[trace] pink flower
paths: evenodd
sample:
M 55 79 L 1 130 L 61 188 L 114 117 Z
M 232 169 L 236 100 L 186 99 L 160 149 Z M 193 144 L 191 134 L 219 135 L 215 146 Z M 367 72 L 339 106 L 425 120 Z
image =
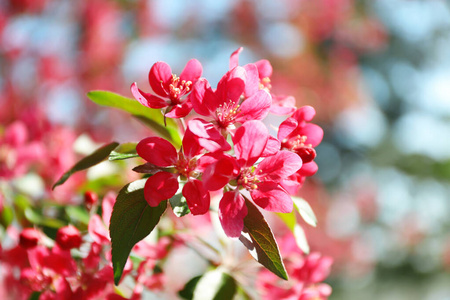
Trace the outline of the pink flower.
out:
M 313 107 L 309 106 L 303 106 L 295 111 L 293 115 L 280 124 L 278 134 L 278 138 L 281 143 L 281 149 L 288 150 L 294 152 L 300 156 L 303 162 L 302 168 L 295 174 L 283 182 L 283 187 L 287 189 L 290 194 L 294 194 L 298 191 L 306 176 L 313 176 L 318 170 L 317 164 L 313 161 L 316 156 L 316 152 L 314 148 L 322 141 L 323 135 L 323 131 L 321 127 L 315 124 L 309 123 L 315 115 L 315 111 Z
M 250 192 L 251 197 L 256 204 L 269 211 L 286 213 L 292 211 L 293 205 L 292 199 L 279 184 L 283 180 L 297 171 L 302 165 L 301 159 L 293 153 L 288 151 L 280 151 L 275 154 L 264 159 L 258 164 L 253 166 L 263 155 L 269 140 L 269 135 L 267 129 L 263 123 L 255 120 L 247 122 L 237 129 L 233 139 L 236 158 L 224 154 L 216 159 L 216 162 L 206 167 L 203 176 L 204 183 L 207 188 L 213 190 L 224 186 L 229 183 L 229 188 L 236 188 L 225 193 L 219 205 L 219 218 L 226 234 L 231 237 L 238 237 L 243 229 L 243 220 L 247 213 L 244 199 L 239 190 L 243 188 Z
M 56 242 L 61 248 L 66 250 L 74 248 L 79 248 L 82 242 L 82 238 L 80 233 L 78 229 L 72 225 L 68 225 L 58 229 L 56 236 Z
M 282 299 L 285 300 L 326 300 L 332 291 L 331 287 L 327 284 L 321 282 L 329 276 L 333 258 L 326 256 L 322 256 L 320 253 L 314 252 L 308 255 L 302 255 L 300 250 L 296 244 L 293 234 L 288 234 L 278 239 L 279 245 L 284 258 L 286 268 L 290 277 L 290 281 L 281 281 L 272 273 L 265 269 L 260 272 L 259 276 L 258 285 L 263 291 L 263 299 L 268 300 Z
M 182 148 L 179 152 L 165 139 L 158 137 L 149 137 L 139 142 L 136 148 L 138 154 L 150 164 L 156 173 L 147 180 L 144 189 L 145 198 L 150 206 L 157 207 L 161 201 L 169 199 L 175 195 L 179 187 L 178 178 L 186 182 L 182 190 L 182 194 L 186 199 L 189 209 L 194 215 L 207 213 L 210 205 L 210 196 L 208 191 L 204 187 L 202 182 L 198 178 L 202 169 L 198 162 L 198 157 L 204 149 L 215 150 L 229 150 L 231 147 L 217 131 L 213 130 L 212 133 L 204 125 L 200 120 L 192 120 L 189 124 L 182 142 Z M 199 136 L 194 135 L 189 128 L 199 127 L 196 130 Z
M 212 117 L 212 122 L 217 128 L 223 132 L 228 132 L 233 131 L 234 125 L 238 123 L 242 124 L 250 120 L 261 120 L 265 118 L 269 111 L 272 101 L 270 94 L 263 90 L 257 90 L 254 92 L 250 92 L 254 84 L 251 79 L 254 77 L 249 70 L 238 66 L 227 72 L 222 78 L 218 84 L 217 88 L 214 92 L 206 79 L 201 79 L 195 84 L 190 98 L 194 109 L 198 114 L 208 117 Z M 252 73 L 256 72 L 256 65 L 251 65 Z M 246 97 L 249 93 L 250 96 Z
M 30 164 L 44 157 L 45 153 L 45 149 L 41 143 L 34 141 L 29 141 L 29 133 L 24 123 L 20 121 L 16 121 L 8 126 L 5 130 L 4 136 L 0 136 L 0 178 L 10 179 L 14 177 L 22 175 L 26 173 Z
M 193 85 L 195 84 L 202 74 L 202 67 L 199 61 L 195 59 L 190 59 L 179 77 L 172 73 L 170 66 L 164 62 L 158 62 L 153 65 L 149 73 L 149 82 L 152 89 L 157 96 L 143 92 L 137 88 L 137 84 L 133 83 L 131 86 L 131 91 L 134 97 L 143 105 L 152 108 L 163 108 L 168 107 L 166 116 L 172 118 L 179 118 L 184 117 L 191 111 L 192 106 L 188 98 L 184 97 L 191 91 Z
M 19 245 L 25 249 L 31 249 L 37 246 L 39 242 L 41 239 L 41 233 L 37 230 L 33 228 L 26 228 L 20 233 L 19 238 Z
M 272 95 L 272 104 L 270 110 L 271 113 L 279 115 L 285 115 L 293 113 L 296 109 L 295 104 L 296 106 L 295 98 L 291 96 L 277 96 L 271 93 L 272 86 L 270 77 L 272 76 L 273 68 L 268 60 L 263 59 L 258 61 L 253 64 L 248 64 L 243 66 L 252 77 L 249 81 L 252 82 L 252 86 L 246 89 L 247 95 L 256 92 L 255 89 L 265 90 Z M 233 52 L 230 58 L 230 69 L 237 67 L 239 63 L 239 55 L 242 51 L 244 47 L 240 47 L 240 48 Z M 252 67 L 252 65 L 257 67 L 256 73 Z

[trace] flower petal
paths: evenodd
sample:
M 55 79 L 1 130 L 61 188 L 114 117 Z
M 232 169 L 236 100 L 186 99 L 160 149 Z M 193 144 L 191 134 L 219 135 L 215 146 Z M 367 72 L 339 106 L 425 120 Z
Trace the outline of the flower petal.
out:
M 199 162 L 202 166 L 205 165 L 202 177 L 202 180 L 207 190 L 213 191 L 218 190 L 224 187 L 233 177 L 237 175 L 238 167 L 234 158 L 228 155 L 221 153 L 217 153 L 215 154 L 209 154 L 205 155 L 200 158 Z
M 280 124 L 277 136 L 280 141 L 283 142 L 284 138 L 285 139 L 297 128 L 298 124 L 297 120 L 295 118 L 289 117 L 291 118 L 288 118 Z
M 269 138 L 263 153 L 261 156 L 264 157 L 266 157 L 274 155 L 280 150 L 281 144 L 279 140 L 271 136 L 269 136 Z
M 261 156 L 266 146 L 269 136 L 268 131 L 264 124 L 260 121 L 254 120 L 245 123 L 237 129 L 235 134 L 232 139 L 235 146 L 235 154 L 239 161 L 241 165 L 246 166 L 252 166 Z
M 243 47 L 240 47 L 231 54 L 229 64 L 229 68 L 230 70 L 238 66 L 239 64 L 239 54 L 243 51 Z
M 209 193 L 204 186 L 202 181 L 196 180 L 198 179 L 193 179 L 186 183 L 183 188 L 182 193 L 186 199 L 188 206 L 190 210 L 193 215 L 199 215 L 207 213 L 209 209 L 210 205 L 210 197 Z
M 144 196 L 146 200 L 150 206 L 154 207 L 158 206 L 161 201 L 169 199 L 174 196 L 178 189 L 178 174 L 174 174 L 166 172 L 159 172 L 148 178 L 145 184 L 144 189 Z
M 306 139 L 305 144 L 310 144 L 313 146 L 311 147 L 316 147 L 322 141 L 324 133 L 322 128 L 316 124 L 308 123 L 306 125 L 298 129 L 300 130 L 297 132 L 301 135 L 307 136 L 307 141 Z
M 259 78 L 262 79 L 268 77 L 270 78 L 272 75 L 273 69 L 269 61 L 265 59 L 263 59 L 254 63 L 257 67 L 259 75 Z
M 172 144 L 166 140 L 162 138 L 158 137 L 149 137 L 140 141 L 136 147 L 137 154 L 150 163 L 160 167 L 166 167 L 171 166 L 175 164 L 177 160 L 177 154 L 176 150 Z
M 191 94 L 189 96 L 189 100 L 192 104 L 195 111 L 199 114 L 205 116 L 210 116 L 217 109 L 221 102 L 212 90 L 209 83 L 206 79 L 202 78 L 195 83 L 192 90 Z
M 221 200 L 219 204 L 219 219 L 224 230 L 226 235 L 230 237 L 239 237 L 244 227 L 244 219 L 247 214 L 247 209 L 244 198 L 236 191 L 231 191 L 225 193 Z
M 311 121 L 314 117 L 316 113 L 314 108 L 310 106 L 303 106 L 298 109 L 295 112 L 292 117 L 296 119 L 299 123 L 302 121 L 307 121 L 307 122 Z
M 225 139 L 220 133 L 214 126 L 214 125 L 201 119 L 194 119 L 188 122 L 188 130 L 196 137 L 198 142 L 200 146 L 210 152 L 221 151 L 227 151 L 231 149 L 231 147 Z
M 292 96 L 276 96 L 272 94 L 272 104 L 270 112 L 277 115 L 288 115 L 294 113 L 296 110 L 296 101 L 294 97 Z
M 258 70 L 256 65 L 254 64 L 248 64 L 243 67 L 246 71 L 246 75 L 245 88 L 244 94 L 247 98 L 253 95 L 257 92 L 259 91 L 259 83 Z
M 260 90 L 254 94 L 250 97 L 243 101 L 240 106 L 238 115 L 236 116 L 236 120 L 242 123 L 246 121 L 253 120 L 261 120 L 265 118 L 269 112 L 272 102 L 271 96 L 266 90 Z
M 179 77 L 180 77 L 181 80 L 190 81 L 194 83 L 201 77 L 202 73 L 202 66 L 200 62 L 196 59 L 192 59 L 187 62 L 187 63 Z
M 109 228 L 111 215 L 113 210 L 113 207 L 116 201 L 117 195 L 113 192 L 108 192 L 104 197 L 102 201 L 102 218 L 104 223 L 107 228 Z
M 131 92 L 135 99 L 139 102 L 144 106 L 152 108 L 161 108 L 166 107 L 168 106 L 165 100 L 151 94 L 144 92 L 137 88 L 137 84 L 136 82 L 131 85 Z
M 285 179 L 296 172 L 300 169 L 302 165 L 302 161 L 300 157 L 296 154 L 292 152 L 283 150 L 272 156 L 268 157 L 261 161 L 257 167 L 256 172 L 259 176 L 266 178 L 271 181 L 279 182 L 283 179 Z
M 189 114 L 192 109 L 192 105 L 189 101 L 185 101 L 184 103 L 173 106 L 169 113 L 166 114 L 166 117 L 173 118 L 182 118 Z
M 238 66 L 231 70 L 226 73 L 219 82 L 215 93 L 221 103 L 218 104 L 224 103 L 230 101 L 234 102 L 238 102 L 239 98 L 243 93 L 245 88 L 246 72 L 243 67 Z
M 292 211 L 293 207 L 293 201 L 284 189 L 283 189 L 277 184 L 273 182 L 263 182 L 258 185 L 258 189 L 251 191 L 251 196 L 253 200 L 257 205 L 266 210 L 274 212 L 288 213 Z
M 170 81 L 172 77 L 172 71 L 170 67 L 167 63 L 163 62 L 156 62 L 150 70 L 149 75 L 149 82 L 152 89 L 155 93 L 162 97 L 168 97 L 168 93 Z
M 317 172 L 318 168 L 317 164 L 313 161 L 302 165 L 301 169 L 297 172 L 302 176 L 312 176 Z

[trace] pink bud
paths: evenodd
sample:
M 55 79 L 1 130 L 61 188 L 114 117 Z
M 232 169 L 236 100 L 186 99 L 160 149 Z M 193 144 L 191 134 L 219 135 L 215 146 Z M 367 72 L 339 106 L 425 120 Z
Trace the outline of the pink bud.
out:
M 59 229 L 56 235 L 56 243 L 63 249 L 68 250 L 74 248 L 79 248 L 81 244 L 82 240 L 81 234 L 80 233 L 78 229 L 72 225 L 68 225 Z
M 91 191 L 86 191 L 84 195 L 84 202 L 88 210 L 96 203 L 98 199 L 98 195 L 95 192 Z
M 36 247 L 41 237 L 41 235 L 39 231 L 33 228 L 26 228 L 20 233 L 19 240 L 19 245 L 24 248 L 26 249 L 30 249 Z
M 316 156 L 316 152 L 314 148 L 310 147 L 302 147 L 298 149 L 297 148 L 296 152 L 301 158 L 303 163 L 305 164 L 310 162 L 313 161 Z

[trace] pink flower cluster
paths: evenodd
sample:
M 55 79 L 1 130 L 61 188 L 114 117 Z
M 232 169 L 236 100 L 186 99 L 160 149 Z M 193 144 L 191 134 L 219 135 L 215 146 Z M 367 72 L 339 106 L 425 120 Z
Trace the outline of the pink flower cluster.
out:
M 322 282 L 327 278 L 330 273 L 333 260 L 330 256 L 323 256 L 317 252 L 310 253 L 309 255 L 302 255 L 292 234 L 287 234 L 279 240 L 279 245 L 283 254 L 285 266 L 290 276 L 290 281 L 282 281 L 273 274 L 265 269 L 262 269 L 257 280 L 258 288 L 262 294 L 262 299 L 267 300 L 327 300 L 333 289 L 327 284 Z
M 11 225 L 7 233 L 17 243 L 14 247 L 7 249 L 0 248 L 0 275 L 3 279 L 0 286 L 0 295 L 9 299 L 29 299 L 32 293 L 40 294 L 39 299 L 51 300 L 66 299 L 135 299 L 141 299 L 141 294 L 145 287 L 154 291 L 162 288 L 165 279 L 163 273 L 154 273 L 156 262 L 166 257 L 170 240 L 166 238 L 161 238 L 156 245 L 150 245 L 145 240 L 135 245 L 134 251 L 142 260 L 133 273 L 134 283 L 130 298 L 126 298 L 118 295 L 114 288 L 113 271 L 111 260 L 111 243 L 108 230 L 109 222 L 116 195 L 110 191 L 103 199 L 102 204 L 102 217 L 96 214 L 91 217 L 88 226 L 88 233 L 84 236 L 75 226 L 70 225 L 59 228 L 54 242 L 40 230 L 35 228 L 25 228 L 19 233 Z M 125 266 L 124 274 L 129 274 L 133 269 L 132 261 L 128 260 Z M 77 248 L 78 254 L 70 251 Z M 6 296 L 1 293 L 7 291 Z
M 165 62 L 158 62 L 153 65 L 149 74 L 149 81 L 154 94 L 141 91 L 134 82 L 131 86 L 132 95 L 143 105 L 151 108 L 164 109 L 165 117 L 187 120 L 181 149 L 177 149 L 168 141 L 159 137 L 148 137 L 139 142 L 136 153 L 148 162 L 142 170 L 153 175 L 148 178 L 144 189 L 145 197 L 150 206 L 156 207 L 161 201 L 172 198 L 182 186 L 182 193 L 192 214 L 196 215 L 205 214 L 210 208 L 211 192 L 218 191 L 222 196 L 219 205 L 219 219 L 226 234 L 230 237 L 239 237 L 244 227 L 244 219 L 247 214 L 245 198 L 250 199 L 260 207 L 268 211 L 287 213 L 293 210 L 293 202 L 290 195 L 295 194 L 307 176 L 313 175 L 318 169 L 314 161 L 316 154 L 314 149 L 322 140 L 323 132 L 320 127 L 311 123 L 316 111 L 308 105 L 296 109 L 293 97 L 280 97 L 273 94 L 270 82 L 272 67 L 267 60 L 262 60 L 242 66 L 237 65 L 241 47 L 230 56 L 230 69 L 221 79 L 216 88 L 212 88 L 207 79 L 201 78 L 203 66 L 196 60 L 190 60 L 179 77 L 173 73 L 171 69 Z M 290 115 L 279 127 L 277 137 L 269 134 L 268 126 L 263 121 L 269 113 Z M 193 110 L 200 116 L 196 117 L 189 113 Z

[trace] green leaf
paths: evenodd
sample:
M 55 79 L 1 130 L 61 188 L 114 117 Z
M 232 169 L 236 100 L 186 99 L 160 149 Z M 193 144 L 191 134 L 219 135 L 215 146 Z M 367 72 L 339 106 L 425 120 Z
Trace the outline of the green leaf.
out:
M 4 206 L 3 209 L 0 214 L 0 224 L 3 225 L 4 228 L 6 228 L 13 222 L 14 218 L 14 213 L 13 209 L 9 206 Z
M 317 225 L 317 219 L 309 203 L 302 198 L 296 197 L 291 197 L 293 201 L 295 206 L 303 219 L 305 222 L 314 227 L 318 226 Z
M 182 290 L 178 292 L 178 295 L 183 299 L 188 300 L 192 300 L 194 293 L 195 288 L 202 276 L 201 275 L 199 276 L 194 277 L 187 282 Z
M 68 171 L 62 175 L 60 179 L 53 185 L 52 189 L 64 183 L 70 176 L 76 172 L 89 168 L 101 162 L 107 158 L 110 154 L 110 153 L 120 144 L 116 142 L 112 142 L 96 150 L 96 151 L 82 159 L 77 163 Z
M 310 250 L 309 244 L 306 237 L 305 233 L 303 229 L 300 225 L 296 224 L 294 228 L 293 232 L 296 242 L 296 243 L 301 250 L 306 254 L 309 254 Z
M 247 199 L 245 199 L 248 211 L 247 215 L 244 219 L 244 230 L 239 238 L 239 239 L 248 249 L 251 255 L 261 264 L 276 275 L 283 279 L 288 280 L 288 276 L 281 257 L 277 243 L 269 226 L 264 217 L 255 205 Z
M 237 286 L 236 282 L 233 277 L 232 277 L 219 268 L 208 272 L 203 275 L 198 282 L 195 288 L 192 300 L 210 299 L 215 300 L 232 300 L 237 290 Z
M 120 281 L 125 264 L 133 246 L 147 236 L 155 227 L 158 223 L 167 206 L 167 201 L 163 201 L 156 207 L 150 207 L 144 197 L 144 187 L 146 179 L 141 179 L 128 184 L 122 188 L 118 195 L 116 202 L 114 205 L 110 225 L 110 233 L 112 244 L 112 259 L 114 274 L 114 281 L 117 286 Z
M 177 217 L 181 217 L 185 215 L 190 213 L 190 211 L 185 198 L 182 194 L 182 190 L 184 186 L 184 184 L 183 183 L 179 183 L 179 187 L 177 192 L 169 201 L 174 213 Z
M 173 119 L 166 119 L 166 126 L 164 121 L 164 117 L 159 109 L 152 109 L 141 105 L 138 101 L 107 91 L 92 91 L 87 94 L 88 98 L 97 104 L 116 108 L 128 112 L 143 122 L 163 137 L 172 141 L 177 147 L 181 146 L 181 139 L 179 134 L 177 125 Z
M 136 147 L 137 143 L 123 143 L 125 144 L 121 144 L 115 149 L 111 152 L 108 159 L 111 161 L 120 160 L 136 157 L 138 157 L 138 155 L 136 151 Z
M 40 296 L 42 293 L 40 292 L 34 291 L 36 292 L 33 292 L 30 296 L 28 300 L 39 300 Z
M 67 214 L 72 222 L 70 223 L 79 222 L 86 225 L 90 224 L 89 223 L 89 219 L 90 219 L 88 212 L 83 208 L 79 206 L 68 206 L 64 208 L 66 213 Z
M 296 217 L 294 209 L 291 213 L 276 213 L 280 218 L 287 226 L 292 232 L 297 222 Z
M 30 221 L 32 223 L 38 225 L 45 226 L 58 229 L 68 224 L 58 219 L 52 218 L 45 216 L 40 215 L 40 214 L 35 211 L 30 207 L 27 207 L 24 212 L 26 219 Z
M 277 213 L 277 214 L 290 230 L 294 236 L 296 243 L 301 250 L 306 254 L 308 254 L 310 250 L 309 245 L 307 241 L 306 236 L 303 229 L 297 222 L 296 217 L 294 209 L 291 213 Z

